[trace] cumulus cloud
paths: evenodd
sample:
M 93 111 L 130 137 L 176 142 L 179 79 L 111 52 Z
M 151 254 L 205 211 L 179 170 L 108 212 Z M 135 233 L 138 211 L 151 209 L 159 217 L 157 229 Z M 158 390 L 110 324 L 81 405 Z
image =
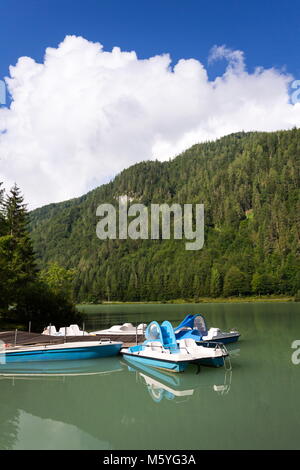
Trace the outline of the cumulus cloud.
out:
M 196 59 L 181 60 L 172 68 L 170 55 L 160 55 L 141 60 L 134 52 L 125 52 L 116 47 L 106 52 L 101 44 L 91 42 L 81 37 L 67 36 L 57 48 L 47 48 L 43 64 L 36 63 L 31 57 L 21 57 L 15 66 L 10 66 L 10 76 L 6 80 L 12 99 L 11 107 L 0 109 L 0 181 L 4 181 L 7 188 L 16 181 L 21 188 L 31 208 L 77 196 L 109 180 L 125 167 L 142 160 L 155 158 L 163 160 L 174 156 L 195 143 L 216 138 L 229 133 L 242 130 L 273 130 L 290 128 L 299 124 L 300 104 L 291 105 L 287 87 L 292 77 L 280 70 L 257 68 L 252 74 L 246 71 L 243 52 L 231 50 L 224 46 L 214 47 L 210 52 L 209 63 L 224 58 L 228 63 L 223 75 L 209 81 L 206 68 Z

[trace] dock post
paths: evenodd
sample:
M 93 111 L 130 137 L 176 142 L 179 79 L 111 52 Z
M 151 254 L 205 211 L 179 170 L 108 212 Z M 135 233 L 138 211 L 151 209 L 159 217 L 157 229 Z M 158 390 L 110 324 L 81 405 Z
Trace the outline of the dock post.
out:
M 65 327 L 65 331 L 64 342 L 66 342 L 66 331 L 67 327 Z
M 82 328 L 83 332 L 83 336 L 84 336 L 85 326 L 85 322 L 83 322 Z
M 16 328 L 15 333 L 15 340 L 14 341 L 16 347 L 17 341 L 17 334 L 18 330 Z
M 31 333 L 31 321 L 29 321 L 29 323 L 28 332 Z
M 138 344 L 138 340 L 137 335 L 138 337 L 137 332 L 137 324 L 136 326 L 136 346 Z

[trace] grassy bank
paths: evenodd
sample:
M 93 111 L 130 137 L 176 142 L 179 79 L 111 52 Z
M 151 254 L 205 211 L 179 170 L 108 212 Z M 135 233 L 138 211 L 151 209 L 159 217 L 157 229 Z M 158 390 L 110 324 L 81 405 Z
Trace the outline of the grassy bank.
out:
M 134 301 L 130 302 L 112 301 L 103 301 L 98 304 L 106 305 L 134 304 L 185 304 L 190 303 L 194 304 L 201 303 L 238 303 L 245 302 L 243 303 L 252 302 L 291 302 L 295 301 L 295 296 L 248 296 L 246 297 L 225 297 L 213 298 L 207 297 L 195 298 L 175 299 L 164 301 Z M 78 305 L 96 305 L 96 303 L 94 304 L 86 302 Z

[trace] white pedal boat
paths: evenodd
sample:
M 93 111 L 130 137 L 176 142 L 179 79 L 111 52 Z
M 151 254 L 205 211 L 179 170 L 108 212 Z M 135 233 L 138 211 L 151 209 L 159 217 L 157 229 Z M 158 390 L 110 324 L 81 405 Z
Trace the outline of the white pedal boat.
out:
M 129 323 L 125 323 L 122 325 L 115 325 L 109 328 L 110 329 L 99 330 L 91 332 L 90 334 L 97 335 L 141 335 L 143 336 L 147 327 L 147 324 L 141 323 L 143 324 L 139 324 L 136 328 L 133 324 Z
M 148 342 L 145 344 L 135 346 L 128 348 L 122 348 L 121 353 L 124 357 L 126 359 L 154 367 L 174 372 L 181 372 L 185 371 L 189 364 L 194 363 L 202 365 L 217 367 L 223 366 L 225 358 L 228 354 L 221 345 L 218 344 L 214 347 L 210 347 L 197 345 L 195 341 L 191 339 L 187 339 L 178 341 L 178 348 L 172 351 L 168 348 L 166 348 L 158 341 Z

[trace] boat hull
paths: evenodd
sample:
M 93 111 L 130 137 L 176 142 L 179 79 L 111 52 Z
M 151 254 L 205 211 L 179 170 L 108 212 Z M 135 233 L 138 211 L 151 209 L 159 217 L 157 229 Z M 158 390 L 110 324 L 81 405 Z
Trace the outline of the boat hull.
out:
M 220 357 L 215 357 L 203 358 L 195 361 L 195 363 L 201 365 L 211 367 L 221 367 L 224 365 L 225 357 L 226 356 L 218 356 Z
M 123 353 L 123 357 L 129 362 L 136 364 L 142 364 L 171 372 L 181 372 L 185 371 L 188 366 L 189 362 L 187 361 L 182 361 L 178 362 L 162 360 L 154 358 L 138 355 Z
M 31 349 L 19 351 L 9 351 L 0 353 L 0 371 L 5 364 L 31 362 L 41 362 L 63 360 L 61 361 L 70 360 L 75 360 L 90 359 L 114 356 L 118 354 L 122 346 L 122 343 L 118 343 L 114 344 L 86 346 L 85 347 L 81 346 L 72 347 L 63 349 L 46 347 L 38 349 Z
M 233 343 L 237 342 L 240 336 L 240 335 L 233 335 L 231 336 L 223 337 L 219 337 L 213 338 L 209 340 L 196 341 L 197 344 L 199 345 L 203 345 L 203 343 L 208 343 L 212 342 L 226 344 Z

